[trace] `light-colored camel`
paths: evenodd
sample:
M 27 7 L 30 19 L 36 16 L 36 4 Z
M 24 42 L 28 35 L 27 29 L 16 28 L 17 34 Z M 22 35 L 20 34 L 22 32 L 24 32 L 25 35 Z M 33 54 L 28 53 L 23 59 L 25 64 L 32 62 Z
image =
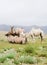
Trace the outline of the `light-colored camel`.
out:
M 37 35 L 37 37 L 40 36 L 42 42 L 44 34 L 43 30 L 39 29 L 41 28 L 34 29 L 36 28 L 32 28 L 32 29 L 29 33 L 29 34 L 32 38 L 33 40 L 35 36 L 36 37 Z
M 22 43 L 23 44 L 27 42 L 25 36 L 24 38 L 22 37 L 15 36 L 9 35 L 7 38 L 9 42 L 14 43 Z

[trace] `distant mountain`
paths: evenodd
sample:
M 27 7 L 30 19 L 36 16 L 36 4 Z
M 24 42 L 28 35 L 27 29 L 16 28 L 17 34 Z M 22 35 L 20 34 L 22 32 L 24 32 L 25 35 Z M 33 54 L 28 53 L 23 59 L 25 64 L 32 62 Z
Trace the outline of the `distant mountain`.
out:
M 25 29 L 25 31 L 29 32 L 33 27 L 36 28 L 41 28 L 46 34 L 47 32 L 47 26 L 40 26 L 35 25 L 31 26 L 14 26 L 15 28 L 20 27 Z M 6 25 L 2 24 L 1 26 L 0 24 L 0 31 L 9 31 L 10 29 L 10 25 Z

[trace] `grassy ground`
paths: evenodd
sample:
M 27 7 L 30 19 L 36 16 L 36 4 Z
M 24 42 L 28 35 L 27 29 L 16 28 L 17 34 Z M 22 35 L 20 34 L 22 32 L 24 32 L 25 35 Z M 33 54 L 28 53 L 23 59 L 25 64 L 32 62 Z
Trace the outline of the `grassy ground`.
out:
M 7 49 L 14 48 L 17 54 L 16 55 L 15 59 L 16 59 L 20 58 L 20 60 L 21 64 L 18 65 L 46 65 L 47 65 L 47 36 L 43 41 L 42 43 L 40 40 L 41 39 L 36 39 L 35 42 L 30 41 L 27 43 L 23 45 L 24 44 L 16 44 L 12 43 L 14 44 L 8 42 L 6 36 L 5 38 L 5 33 L 7 32 L 0 32 L 0 52 L 1 52 L 3 48 L 4 50 Z M 33 61 L 36 61 L 36 60 L 32 61 L 31 62 L 31 59 L 29 59 L 33 57 L 35 57 L 37 60 L 37 64 L 36 62 Z M 2 62 L 0 65 L 3 65 Z M 28 59 L 27 61 L 25 60 Z M 33 64 L 31 63 L 32 62 L 33 62 Z M 30 57 L 28 57 L 29 55 Z M 21 58 L 21 57 L 22 57 L 23 58 Z M 34 59 L 32 59 L 32 60 L 33 60 Z M 22 60 L 23 60 L 23 61 L 22 62 Z M 16 60 L 16 62 L 17 62 L 17 61 Z

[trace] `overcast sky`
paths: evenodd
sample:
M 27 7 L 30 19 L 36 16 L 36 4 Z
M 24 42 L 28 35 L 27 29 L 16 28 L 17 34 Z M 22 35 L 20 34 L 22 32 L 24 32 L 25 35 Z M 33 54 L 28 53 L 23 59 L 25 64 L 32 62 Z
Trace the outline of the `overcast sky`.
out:
M 24 26 L 28 25 L 26 26 L 31 25 L 47 25 L 47 0 L 0 0 L 0 24 L 4 24 L 17 25 L 26 25 Z

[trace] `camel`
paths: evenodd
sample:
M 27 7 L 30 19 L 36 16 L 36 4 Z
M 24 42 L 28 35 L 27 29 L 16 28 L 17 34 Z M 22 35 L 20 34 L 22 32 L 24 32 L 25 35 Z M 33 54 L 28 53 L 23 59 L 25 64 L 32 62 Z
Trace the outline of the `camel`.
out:
M 29 34 L 32 38 L 33 40 L 35 36 L 36 37 L 37 35 L 37 37 L 40 36 L 42 42 L 44 34 L 43 29 L 42 31 L 39 27 L 38 29 L 32 28 L 32 29 L 29 33 Z
M 14 43 L 18 43 L 23 44 L 27 42 L 25 36 L 24 38 L 22 37 L 15 36 L 9 35 L 7 38 L 9 42 Z
M 7 36 L 11 35 L 14 36 L 18 36 L 19 38 L 20 34 L 20 33 L 24 32 L 24 29 L 20 28 L 18 28 L 14 29 L 14 26 L 12 26 L 9 32 L 6 34 L 4 35 Z

